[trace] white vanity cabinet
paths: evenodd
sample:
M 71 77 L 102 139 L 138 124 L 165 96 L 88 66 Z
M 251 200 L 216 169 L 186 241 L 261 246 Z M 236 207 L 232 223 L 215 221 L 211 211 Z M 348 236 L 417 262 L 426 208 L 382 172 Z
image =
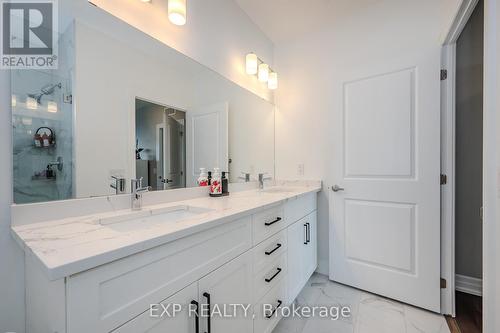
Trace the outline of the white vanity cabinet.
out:
M 314 211 L 305 217 L 294 223 L 287 229 L 288 241 L 288 272 L 287 276 L 288 284 L 288 302 L 290 303 L 294 300 L 305 285 L 310 277 L 316 269 L 317 265 L 317 213 Z
M 248 333 L 253 333 L 253 323 L 252 318 L 253 308 L 249 307 L 247 317 L 240 307 L 237 312 L 238 316 L 231 318 L 223 318 L 218 316 L 210 317 L 202 315 L 201 306 L 206 306 L 206 311 L 222 311 L 224 304 L 251 304 L 252 294 L 252 260 L 249 251 L 233 260 L 172 296 L 160 303 L 164 306 L 155 307 L 153 311 L 148 310 L 112 332 L 117 333 L 162 333 L 166 332 L 185 333 L 217 332 L 224 333 L 231 333 L 235 332 Z M 180 306 L 180 311 L 174 315 L 174 304 Z
M 291 304 L 317 267 L 317 249 L 316 192 L 310 192 L 264 208 L 234 220 L 226 219 L 225 221 L 149 249 L 51 282 L 39 268 L 36 260 L 27 260 L 27 333 L 135 333 L 158 332 L 193 333 L 270 333 L 279 321 L 279 315 L 268 316 L 262 313 L 263 304 L 271 304 L 275 314 L 279 314 L 278 308 Z M 243 308 L 239 308 L 238 314 L 235 318 L 194 316 L 187 308 L 196 306 L 222 309 L 231 304 L 246 305 L 249 312 L 244 317 Z M 173 318 L 168 316 L 158 317 L 164 310 L 159 304 L 180 304 L 183 310 Z

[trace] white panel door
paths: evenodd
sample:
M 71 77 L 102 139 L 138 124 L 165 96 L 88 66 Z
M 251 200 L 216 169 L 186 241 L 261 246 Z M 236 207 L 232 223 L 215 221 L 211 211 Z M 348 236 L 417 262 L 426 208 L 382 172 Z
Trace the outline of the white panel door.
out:
M 187 112 L 186 119 L 187 124 L 186 129 L 186 150 L 187 172 L 186 180 L 187 182 L 187 187 L 195 186 L 199 173 L 200 168 L 205 168 L 212 171 L 216 166 L 223 171 L 228 171 L 228 102 L 206 106 L 199 107 Z
M 439 82 L 438 71 L 430 71 L 427 64 L 422 64 L 427 69 L 419 71 L 419 67 L 401 69 L 344 83 L 343 118 L 337 128 L 343 133 L 343 139 L 336 143 L 336 172 L 334 181 L 340 189 L 331 192 L 332 208 L 330 259 L 330 278 L 336 281 L 437 312 L 440 310 L 440 143 Z

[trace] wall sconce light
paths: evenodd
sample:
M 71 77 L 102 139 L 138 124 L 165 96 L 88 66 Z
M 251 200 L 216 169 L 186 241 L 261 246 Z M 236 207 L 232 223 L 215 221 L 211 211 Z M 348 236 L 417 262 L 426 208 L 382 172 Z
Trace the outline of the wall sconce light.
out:
M 173 24 L 181 26 L 186 24 L 186 16 L 187 10 L 186 1 L 188 0 L 168 0 L 168 15 L 169 19 Z
M 27 97 L 26 100 L 26 106 L 28 109 L 35 110 L 38 108 L 38 103 L 36 99 L 31 97 Z
M 270 73 L 269 66 L 269 65 L 263 63 L 259 65 L 258 72 L 258 77 L 259 81 L 264 83 L 268 81 L 269 77 L 269 71 Z
M 254 75 L 257 74 L 258 70 L 258 58 L 256 54 L 254 53 L 248 53 L 246 57 L 246 73 L 250 75 Z
M 17 97 L 16 95 L 12 95 L 11 100 L 11 105 L 12 107 L 16 107 L 17 105 Z
M 53 101 L 49 101 L 47 105 L 47 111 L 51 113 L 57 113 L 58 111 L 58 107 L 57 103 Z
M 269 75 L 268 83 L 268 87 L 270 90 L 274 90 L 278 88 L 278 76 L 276 72 L 271 72 Z
M 264 63 L 255 53 L 250 53 L 246 55 L 246 73 L 249 75 L 257 75 L 259 81 L 263 83 L 267 83 L 269 89 L 273 90 L 277 89 L 278 85 L 278 77 L 277 73 L 270 68 L 268 64 Z

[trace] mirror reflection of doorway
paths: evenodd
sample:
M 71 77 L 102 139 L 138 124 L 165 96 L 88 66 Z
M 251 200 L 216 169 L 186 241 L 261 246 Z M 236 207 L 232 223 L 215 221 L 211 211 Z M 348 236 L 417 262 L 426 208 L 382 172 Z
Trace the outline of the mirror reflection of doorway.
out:
M 185 132 L 186 112 L 166 106 L 146 101 L 140 99 L 136 99 L 136 110 L 135 115 L 136 131 L 136 176 L 138 179 L 142 177 L 144 186 L 150 186 L 154 190 L 166 190 L 186 187 L 185 173 L 185 157 L 186 147 Z

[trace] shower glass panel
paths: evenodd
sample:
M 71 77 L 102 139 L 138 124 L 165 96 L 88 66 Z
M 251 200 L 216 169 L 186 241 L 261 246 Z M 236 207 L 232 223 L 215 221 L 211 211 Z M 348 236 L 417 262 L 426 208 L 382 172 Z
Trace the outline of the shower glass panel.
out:
M 63 52 L 59 53 L 59 68 L 54 70 L 38 69 L 12 70 L 11 77 L 12 86 L 13 144 L 13 187 L 14 203 L 19 204 L 68 199 L 73 197 L 73 118 L 72 75 L 74 59 L 73 44 L 73 30 L 71 26 L 66 33 L 61 35 L 59 41 L 59 49 Z

